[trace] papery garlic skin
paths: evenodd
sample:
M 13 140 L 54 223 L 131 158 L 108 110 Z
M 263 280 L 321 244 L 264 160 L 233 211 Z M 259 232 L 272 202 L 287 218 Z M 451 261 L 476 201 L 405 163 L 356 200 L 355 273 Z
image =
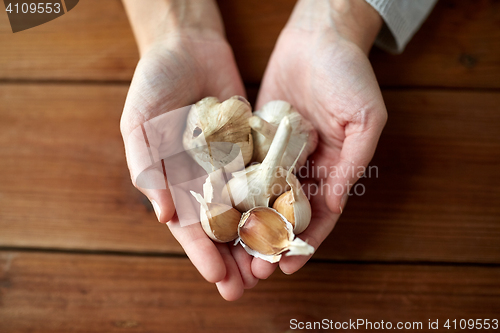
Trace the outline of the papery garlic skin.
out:
M 264 207 L 255 207 L 242 215 L 238 228 L 238 233 L 239 237 L 236 243 L 241 243 L 242 247 L 251 255 L 273 263 L 280 261 L 282 252 L 289 251 L 286 255 L 309 255 L 314 253 L 314 248 L 310 245 L 300 239 L 295 238 L 292 225 L 287 221 L 285 217 L 272 208 Z
M 204 198 L 199 194 L 192 191 L 190 192 L 200 204 L 200 219 L 202 227 L 206 234 L 213 240 L 217 242 L 224 243 L 234 240 L 238 237 L 238 227 L 242 214 L 232 207 L 231 206 L 217 203 L 212 203 L 206 202 Z
M 286 173 L 284 169 L 278 166 L 274 169 L 275 176 L 267 182 L 262 177 L 261 164 L 256 164 L 248 167 L 243 171 L 233 173 L 233 178 L 228 182 L 227 186 L 222 195 L 222 200 L 226 202 L 232 199 L 234 203 L 234 207 L 242 213 L 258 206 L 268 206 L 273 204 L 276 199 L 284 192 L 288 190 L 289 186 L 286 181 Z M 228 197 L 230 192 L 231 198 Z M 265 185 L 270 183 L 270 186 Z
M 234 206 L 234 202 L 230 200 L 234 197 L 231 195 L 230 190 L 227 184 L 229 180 L 230 176 L 226 174 L 224 168 L 221 168 L 209 173 L 203 185 L 203 196 L 206 202 L 211 203 L 219 203 L 231 206 Z
M 284 101 L 277 100 L 266 103 L 260 110 L 254 112 L 254 117 L 249 119 L 249 123 L 252 128 L 252 132 L 254 144 L 254 149 L 252 161 L 257 162 L 262 162 L 266 157 L 277 127 L 283 117 L 288 116 L 292 127 L 292 134 L 281 163 L 281 166 L 288 170 L 299 154 L 305 142 L 306 144 L 305 153 L 301 155 L 296 165 L 297 168 L 304 166 L 308 156 L 315 150 L 318 142 L 318 136 L 316 131 L 310 122 L 306 119 L 288 103 Z M 264 121 L 253 118 L 256 116 Z
M 240 151 L 243 159 L 242 164 L 232 171 L 241 170 L 244 166 L 250 162 L 253 154 L 253 140 L 248 120 L 252 115 L 251 107 L 248 101 L 244 98 L 240 96 L 234 96 L 221 103 L 216 97 L 207 97 L 201 100 L 192 106 L 187 117 L 185 130 L 183 136 L 183 145 L 185 150 L 192 156 L 194 160 L 208 172 L 218 169 L 222 166 L 227 165 L 237 157 Z
M 262 163 L 249 166 L 245 170 L 233 173 L 233 177 L 228 183 L 228 187 L 233 196 L 234 205 L 241 213 L 257 206 L 268 206 L 273 203 L 275 199 L 289 188 L 289 186 L 286 181 L 286 172 L 280 165 L 291 135 L 291 126 L 288 117 L 284 117 L 281 121 L 267 155 Z

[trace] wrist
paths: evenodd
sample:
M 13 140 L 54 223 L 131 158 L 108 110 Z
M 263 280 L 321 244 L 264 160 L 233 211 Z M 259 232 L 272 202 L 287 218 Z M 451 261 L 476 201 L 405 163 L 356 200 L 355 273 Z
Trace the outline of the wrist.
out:
M 383 20 L 377 11 L 368 3 L 364 0 L 299 0 L 287 25 L 289 27 L 293 27 L 311 31 L 327 30 L 336 34 L 341 38 L 349 41 L 355 44 L 367 54 L 372 46 L 382 26 Z
M 173 35 L 198 36 L 206 40 L 215 39 L 224 39 L 224 29 L 221 17 L 216 4 L 213 0 L 150 0 L 146 1 L 136 0 L 122 0 L 124 5 L 141 54 L 143 54 L 154 45 L 163 42 Z
M 368 3 L 364 0 L 329 0 L 332 4 L 332 19 L 335 23 L 336 27 L 343 37 L 353 42 L 361 48 L 367 55 L 371 48 L 382 26 L 383 20 L 377 11 Z

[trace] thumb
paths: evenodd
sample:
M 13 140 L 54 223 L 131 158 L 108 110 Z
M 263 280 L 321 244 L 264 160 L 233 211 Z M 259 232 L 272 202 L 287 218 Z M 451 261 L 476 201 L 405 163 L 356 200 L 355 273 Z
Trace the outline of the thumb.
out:
M 349 133 L 349 125 L 345 126 L 347 135 L 344 140 L 340 154 L 340 158 L 329 174 L 326 184 L 326 203 L 331 211 L 338 214 L 342 213 L 349 196 L 349 192 L 365 171 L 374 154 L 382 129 L 385 123 L 384 121 L 381 126 L 374 126 L 362 131 L 356 131 Z
M 161 140 L 155 131 L 146 123 L 133 130 L 124 141 L 127 161 L 133 185 L 149 199 L 153 207 L 159 222 L 165 223 L 171 220 L 175 212 L 175 208 L 171 192 L 169 188 L 163 160 L 160 159 L 158 149 Z

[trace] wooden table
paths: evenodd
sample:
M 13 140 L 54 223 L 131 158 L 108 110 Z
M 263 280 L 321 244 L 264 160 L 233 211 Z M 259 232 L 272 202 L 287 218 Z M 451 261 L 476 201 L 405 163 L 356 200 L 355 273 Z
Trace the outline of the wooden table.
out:
M 440 330 L 447 319 L 500 319 L 500 87 L 500 2 L 492 0 L 441 0 L 402 55 L 393 56 L 374 48 L 370 56 L 383 92 L 390 117 L 372 164 L 378 167 L 379 177 L 362 180 L 367 193 L 351 199 L 337 226 L 313 258 L 300 272 L 288 277 L 278 271 L 234 303 L 227 302 L 196 271 L 166 227 L 156 222 L 150 203 L 130 184 L 119 127 L 119 118 L 138 57 L 131 30 L 119 0 L 82 0 L 71 12 L 47 24 L 13 35 L 5 13 L 0 15 L 0 332 L 291 332 L 290 321 L 319 321 L 325 318 L 337 322 L 362 319 L 374 322 L 422 322 L 425 331 L 430 321 L 439 320 Z M 275 41 L 293 6 L 294 0 L 220 0 L 228 35 L 251 99 L 253 99 Z

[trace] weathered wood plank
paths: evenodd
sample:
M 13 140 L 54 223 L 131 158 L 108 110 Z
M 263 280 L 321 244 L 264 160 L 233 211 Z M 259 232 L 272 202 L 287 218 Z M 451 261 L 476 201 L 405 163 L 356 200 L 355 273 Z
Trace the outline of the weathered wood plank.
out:
M 241 75 L 244 81 L 248 83 L 259 83 L 263 76 L 268 61 L 278 37 L 281 31 L 285 25 L 292 11 L 296 1 L 292 0 L 263 1 L 259 0 L 242 1 L 218 0 L 220 10 L 223 17 L 226 28 L 226 33 L 228 40 L 232 46 Z
M 415 86 L 496 88 L 500 87 L 500 48 L 496 41 L 500 39 L 500 2 L 493 0 L 440 0 L 428 19 L 414 37 L 403 54 L 395 56 L 374 48 L 370 57 L 379 82 L 383 86 Z M 227 28 L 228 39 L 233 46 L 235 55 L 243 78 L 248 82 L 260 82 L 273 47 L 295 4 L 295 0 L 265 1 L 258 0 L 242 1 L 218 0 Z
M 290 319 L 301 321 L 319 321 L 326 319 L 338 322 L 361 319 L 373 322 L 384 321 L 396 326 L 398 322 L 422 322 L 422 329 L 427 332 L 429 320 L 439 320 L 440 330 L 447 319 L 497 319 L 500 312 L 500 269 L 496 267 L 468 267 L 409 265 L 371 265 L 310 263 L 297 273 L 289 277 L 277 272 L 251 290 L 246 291 L 242 299 L 233 303 L 226 302 L 219 296 L 214 286 L 204 281 L 187 259 L 152 258 L 144 257 L 0 252 L 0 332 L 120 332 L 125 329 L 138 332 L 290 332 Z
M 500 111 L 500 94 L 456 91 L 393 90 L 383 92 L 390 116 L 372 165 L 378 167 L 378 177 L 362 180 L 367 192 L 362 196 L 352 198 L 333 233 L 317 253 L 318 258 L 357 260 L 419 260 L 500 263 L 500 178 L 497 171 L 500 160 Z M 126 251 L 183 252 L 165 227 L 157 223 L 149 203 L 131 186 L 125 162 L 123 145 L 119 131 L 119 117 L 128 88 L 106 85 L 0 85 L 0 222 L 0 246 L 43 247 Z
M 87 0 L 80 1 L 74 9 L 55 20 L 28 30 L 13 34 L 6 13 L 0 16 L 0 79 L 57 80 L 131 80 L 138 58 L 138 51 L 123 7 L 120 0 Z
M 384 86 L 418 86 L 449 87 L 500 88 L 500 46 L 496 41 L 500 40 L 500 2 L 493 0 L 440 0 L 426 22 L 408 45 L 403 54 L 394 56 L 375 48 L 371 54 L 371 61 L 380 84 Z
M 130 80 L 138 58 L 134 40 L 123 8 L 118 0 L 109 1 L 87 0 L 79 3 L 75 9 L 54 21 L 20 33 L 12 34 L 6 15 L 0 21 L 0 44 L 2 48 L 0 55 L 0 79 L 85 80 Z M 492 0 L 440 0 L 427 21 L 408 46 L 404 54 L 395 57 L 375 49 L 370 56 L 380 83 L 384 86 L 416 86 L 494 88 L 500 87 L 500 49 L 497 42 L 500 38 L 500 2 Z M 295 0 L 278 0 L 274 1 L 256 0 L 218 0 L 225 22 L 228 39 L 232 45 L 243 79 L 248 83 L 259 83 L 275 42 L 293 7 Z
M 0 241 L 2 245 L 100 249 L 116 249 L 172 251 L 181 251 L 180 247 L 163 225 L 157 223 L 151 205 L 143 195 L 132 186 L 125 159 L 123 143 L 119 130 L 119 122 L 128 86 L 90 85 L 21 85 L 0 85 L 0 166 Z
M 378 170 L 372 170 L 372 178 L 363 179 L 360 183 L 365 185 L 366 193 L 360 197 L 353 196 L 333 233 L 317 254 L 326 257 L 329 251 L 339 258 L 353 258 L 376 259 L 381 257 L 372 251 L 383 253 L 385 259 L 435 260 L 442 261 L 500 262 L 500 177 L 497 171 L 500 161 L 500 95 L 491 93 L 384 90 L 384 97 L 389 114 L 388 123 L 382 135 L 372 166 L 376 166 Z

